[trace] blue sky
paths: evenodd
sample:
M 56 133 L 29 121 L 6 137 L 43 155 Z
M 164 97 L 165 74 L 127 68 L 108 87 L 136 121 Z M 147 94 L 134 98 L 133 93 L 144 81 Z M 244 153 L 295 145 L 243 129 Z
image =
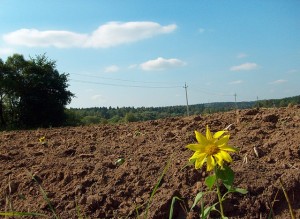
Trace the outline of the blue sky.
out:
M 237 93 L 237 101 L 249 101 L 259 99 L 279 98 L 300 95 L 300 1 L 296 0 L 207 1 L 193 0 L 166 0 L 162 1 L 148 0 L 50 0 L 25 0 L 0 0 L 0 57 L 5 61 L 7 57 L 15 53 L 23 54 L 27 58 L 46 53 L 50 60 L 56 60 L 58 72 L 69 73 L 69 88 L 76 96 L 68 107 L 84 107 L 161 106 L 184 105 L 186 100 L 184 85 L 187 84 L 189 104 L 225 101 L 234 101 L 234 94 Z

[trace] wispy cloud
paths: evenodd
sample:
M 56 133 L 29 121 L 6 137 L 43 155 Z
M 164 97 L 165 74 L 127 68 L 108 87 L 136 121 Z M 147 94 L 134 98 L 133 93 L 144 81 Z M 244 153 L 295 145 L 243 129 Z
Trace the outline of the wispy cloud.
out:
M 203 28 L 199 28 L 198 31 L 198 33 L 204 33 L 205 31 L 205 29 Z
M 104 71 L 107 73 L 110 73 L 117 72 L 121 69 L 119 67 L 115 65 L 111 65 L 111 66 L 106 67 Z
M 0 56 L 8 56 L 13 55 L 16 51 L 14 49 L 10 48 L 0 48 Z
M 241 80 L 235 80 L 237 81 L 232 81 L 228 83 L 233 85 L 234 84 L 240 84 L 244 82 Z
M 3 39 L 7 44 L 31 47 L 49 47 L 51 46 L 59 48 L 79 47 L 84 48 L 106 48 L 128 43 L 130 43 L 153 37 L 157 35 L 166 34 L 173 32 L 178 27 L 174 24 L 163 26 L 158 23 L 147 21 L 141 22 L 109 22 L 103 25 L 99 26 L 96 30 L 89 34 L 72 32 L 63 30 L 49 30 L 43 31 L 35 29 L 21 29 L 8 33 L 3 36 Z
M 171 59 L 167 59 L 160 57 L 156 58 L 158 59 L 150 60 L 141 64 L 140 65 L 141 69 L 147 71 L 158 71 L 165 70 L 170 68 L 181 67 L 187 64 L 181 60 L 173 58 Z
M 285 73 L 289 74 L 293 74 L 299 72 L 297 69 L 291 69 Z
M 278 80 L 274 80 L 276 81 L 269 82 L 269 84 L 276 84 L 274 85 L 279 84 L 286 83 L 287 81 L 288 80 L 280 79 Z
M 239 59 L 240 59 L 244 58 L 248 56 L 246 53 L 239 53 L 239 55 L 238 53 L 236 57 Z
M 105 97 L 102 96 L 104 95 L 98 94 L 91 96 L 91 100 L 96 101 L 98 103 L 106 103 L 107 101 Z
M 237 66 L 233 66 L 229 69 L 232 71 L 246 71 L 253 70 L 259 67 L 258 66 L 256 63 L 245 63 Z
M 128 69 L 134 69 L 138 67 L 138 64 L 132 64 L 128 66 Z

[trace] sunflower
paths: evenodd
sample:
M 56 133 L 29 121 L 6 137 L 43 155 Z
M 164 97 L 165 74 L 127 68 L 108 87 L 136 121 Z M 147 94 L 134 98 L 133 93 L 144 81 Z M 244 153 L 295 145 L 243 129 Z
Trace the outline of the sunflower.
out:
M 44 135 L 43 137 L 39 138 L 39 142 L 42 143 L 44 143 L 46 139 Z
M 224 134 L 228 132 L 224 130 L 223 131 L 219 131 L 214 134 L 211 133 L 208 126 L 206 128 L 206 137 L 197 131 L 195 131 L 196 138 L 198 142 L 197 144 L 190 144 L 185 147 L 195 152 L 189 161 L 195 163 L 195 168 L 198 169 L 202 167 L 205 162 L 207 162 L 207 171 L 212 171 L 218 164 L 223 170 L 224 161 L 228 162 L 232 162 L 232 159 L 228 152 L 235 152 L 238 150 L 233 147 L 228 145 L 230 134 Z

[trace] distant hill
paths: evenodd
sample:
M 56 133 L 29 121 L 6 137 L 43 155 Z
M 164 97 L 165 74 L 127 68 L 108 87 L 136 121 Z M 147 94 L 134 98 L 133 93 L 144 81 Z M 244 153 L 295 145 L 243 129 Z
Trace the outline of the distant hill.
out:
M 187 115 L 187 107 L 183 105 L 179 106 L 153 107 L 140 107 L 136 108 L 132 107 L 123 107 L 119 108 L 105 107 L 79 108 L 73 108 L 66 110 L 68 117 L 68 121 L 67 125 L 97 124 L 98 123 L 115 123 L 126 122 L 143 121 L 159 119 L 163 118 L 170 117 L 182 116 Z M 279 99 L 272 99 L 255 101 L 233 102 L 220 102 L 208 103 L 189 105 L 189 115 L 207 114 L 211 113 L 228 111 L 234 109 L 244 109 L 258 107 L 264 107 L 268 108 L 273 107 L 285 107 L 291 104 L 300 104 L 300 95 L 296 96 Z

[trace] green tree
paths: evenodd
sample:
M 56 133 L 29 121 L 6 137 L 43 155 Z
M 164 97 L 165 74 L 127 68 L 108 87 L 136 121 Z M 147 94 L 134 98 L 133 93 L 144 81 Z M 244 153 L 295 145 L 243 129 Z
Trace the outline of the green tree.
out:
M 101 118 L 97 116 L 86 116 L 82 118 L 82 122 L 86 125 L 93 124 L 99 124 L 101 122 Z
M 3 100 L 4 102 L 4 97 L 5 93 L 4 88 L 5 83 L 4 82 L 4 64 L 1 58 L 0 61 L 0 127 L 2 127 L 6 126 L 6 123 L 4 117 L 4 105 Z
M 124 120 L 125 118 L 125 122 L 133 122 L 137 121 L 137 119 L 135 115 L 133 114 L 135 113 L 129 112 L 127 113 L 126 114 Z
M 31 127 L 39 127 L 58 126 L 63 125 L 66 119 L 65 112 L 65 107 L 71 100 L 74 94 L 67 90 L 68 84 L 67 85 L 68 78 L 68 74 L 60 74 L 56 68 L 56 62 L 48 59 L 45 55 L 36 56 L 36 58 L 32 58 L 29 60 L 25 60 L 23 56 L 18 54 L 15 54 L 7 59 L 3 67 L 7 71 L 3 86 L 1 86 L 4 93 L 2 100 L 2 104 L 8 113 L 8 120 L 16 126 Z
M 14 69 L 12 65 L 13 61 L 17 61 L 21 62 L 20 57 L 16 55 L 7 59 L 6 63 L 4 63 L 1 59 L 0 64 L 0 126 L 3 127 L 9 126 L 14 122 L 15 122 L 17 118 L 17 113 L 18 115 L 16 108 L 18 100 L 19 100 L 16 94 L 17 92 L 17 85 L 20 81 L 18 75 L 17 67 L 15 67 Z M 16 62 L 15 62 L 16 66 L 18 66 L 21 65 Z

